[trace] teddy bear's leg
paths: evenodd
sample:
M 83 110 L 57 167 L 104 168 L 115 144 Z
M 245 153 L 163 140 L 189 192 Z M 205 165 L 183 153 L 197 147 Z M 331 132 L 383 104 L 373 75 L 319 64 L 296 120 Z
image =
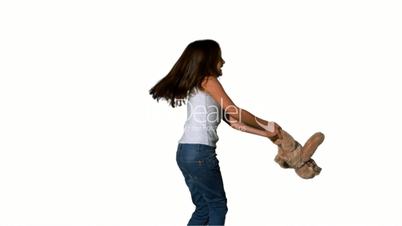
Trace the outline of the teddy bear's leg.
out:
M 325 137 L 323 133 L 319 132 L 318 132 L 314 134 L 306 141 L 306 142 L 302 148 L 302 160 L 303 162 L 307 162 L 315 152 L 318 146 L 323 142 Z

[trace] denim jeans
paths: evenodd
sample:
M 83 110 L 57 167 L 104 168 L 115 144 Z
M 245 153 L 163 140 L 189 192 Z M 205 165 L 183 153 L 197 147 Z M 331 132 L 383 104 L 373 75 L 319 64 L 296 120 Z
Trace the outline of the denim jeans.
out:
M 219 165 L 219 161 L 216 157 L 215 147 L 203 144 L 189 144 L 179 143 L 177 148 L 176 161 L 184 177 L 191 194 L 192 201 L 196 207 L 187 225 L 224 225 L 226 214 L 228 210 L 227 205 L 227 201 Z

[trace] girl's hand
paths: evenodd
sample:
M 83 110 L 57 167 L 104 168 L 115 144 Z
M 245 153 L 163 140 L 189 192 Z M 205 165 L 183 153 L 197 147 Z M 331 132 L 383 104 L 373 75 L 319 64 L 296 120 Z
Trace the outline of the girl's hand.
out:
M 273 122 L 269 122 L 265 132 L 266 132 L 266 137 L 270 139 L 273 142 L 277 140 L 282 138 L 281 131 L 280 133 L 281 128 L 277 123 Z

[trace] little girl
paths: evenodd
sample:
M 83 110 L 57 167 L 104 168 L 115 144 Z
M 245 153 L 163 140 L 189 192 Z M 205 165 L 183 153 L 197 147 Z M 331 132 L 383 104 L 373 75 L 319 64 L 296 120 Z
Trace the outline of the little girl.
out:
M 180 106 L 187 101 L 187 119 L 185 123 L 183 135 L 179 140 L 176 155 L 176 160 L 191 194 L 192 201 L 196 207 L 187 225 L 224 225 L 226 214 L 228 210 L 226 197 L 218 160 L 215 152 L 218 139 L 217 128 L 222 119 L 233 128 L 245 132 L 269 138 L 272 142 L 281 137 L 280 128 L 278 124 L 257 117 L 248 111 L 237 106 L 227 94 L 218 79 L 222 74 L 221 68 L 225 62 L 222 58 L 219 44 L 213 40 L 198 40 L 189 44 L 184 51 L 169 73 L 148 91 L 155 100 L 164 99 L 173 107 Z

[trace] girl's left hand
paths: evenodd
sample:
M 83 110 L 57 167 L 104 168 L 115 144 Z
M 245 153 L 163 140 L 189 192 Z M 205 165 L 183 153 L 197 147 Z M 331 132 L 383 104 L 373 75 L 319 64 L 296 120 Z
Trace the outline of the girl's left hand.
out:
M 281 130 L 282 129 L 277 123 L 273 122 L 269 122 L 268 126 L 269 130 L 266 130 L 266 135 L 270 140 L 274 142 L 275 141 L 278 139 L 282 139 Z

